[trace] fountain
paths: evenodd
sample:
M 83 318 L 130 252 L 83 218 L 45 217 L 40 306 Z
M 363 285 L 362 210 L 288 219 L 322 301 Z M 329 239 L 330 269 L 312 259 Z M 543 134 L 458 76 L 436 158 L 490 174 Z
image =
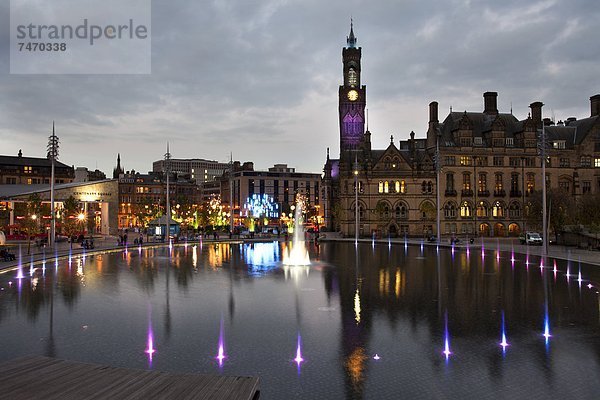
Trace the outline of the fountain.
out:
M 301 363 L 305 361 L 302 356 L 301 345 L 301 337 L 299 333 L 298 333 L 297 337 L 297 341 L 296 356 L 293 361 L 297 364 L 298 372 L 299 373 L 300 373 Z
M 215 358 L 218 362 L 219 367 L 221 368 L 223 367 L 224 359 L 226 358 L 224 350 L 224 326 L 223 317 L 221 317 L 220 323 L 220 327 L 218 345 L 218 352 L 216 357 Z
M 291 251 L 288 251 L 287 255 L 284 259 L 284 265 L 297 266 L 306 266 L 311 264 L 307 249 L 304 244 L 303 219 L 302 213 L 304 204 L 304 200 L 298 195 L 296 202 L 294 228 L 294 233 Z

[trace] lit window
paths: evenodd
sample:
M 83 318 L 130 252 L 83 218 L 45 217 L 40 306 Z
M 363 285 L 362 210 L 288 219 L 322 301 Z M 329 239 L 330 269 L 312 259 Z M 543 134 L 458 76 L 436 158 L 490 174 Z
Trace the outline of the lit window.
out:
M 460 212 L 460 216 L 464 218 L 468 218 L 471 217 L 471 208 L 467 201 L 461 203 Z
M 386 181 L 384 183 L 384 193 L 389 193 L 389 183 L 390 182 Z
M 594 167 L 596 168 L 600 168 L 600 158 L 595 158 L 594 161 Z
M 460 159 L 460 165 L 463 166 L 470 166 L 472 158 L 469 156 L 461 156 Z
M 378 193 L 383 193 L 384 189 L 384 185 L 383 181 L 380 181 L 378 187 Z
M 356 71 L 352 68 L 351 68 L 348 73 L 348 82 L 349 86 L 353 87 L 357 86 L 358 82 L 357 81 L 358 79 Z
M 32 172 L 32 167 L 30 166 L 24 166 L 24 173 L 27 174 L 31 174 Z

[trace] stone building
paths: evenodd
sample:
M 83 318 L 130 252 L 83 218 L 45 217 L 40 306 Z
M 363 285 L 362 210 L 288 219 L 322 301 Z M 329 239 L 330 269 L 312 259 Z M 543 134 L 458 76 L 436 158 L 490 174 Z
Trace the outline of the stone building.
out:
M 371 134 L 367 128 L 365 132 L 366 85 L 361 85 L 361 48 L 356 46 L 357 41 L 352 26 L 347 41 L 347 47 L 342 49 L 343 73 L 343 83 L 339 88 L 340 156 L 334 160 L 328 153 L 324 169 L 322 193 L 326 229 L 339 231 L 348 236 L 353 236 L 358 228 L 360 236 L 374 235 L 384 237 L 427 235 L 433 233 L 435 222 L 435 207 L 436 193 L 433 154 L 427 147 L 427 139 L 416 139 L 413 131 L 408 140 L 395 143 L 392 136 L 387 149 L 371 149 Z M 358 198 L 358 221 L 355 213 Z
M 450 112 L 441 123 L 438 117 L 438 102 L 429 104 L 429 121 L 426 139 L 417 139 L 412 131 L 408 140 L 394 143 L 393 136 L 387 149 L 371 149 L 371 133 L 365 125 L 366 86 L 361 84 L 361 48 L 357 46 L 352 26 L 346 47 L 342 49 L 343 81 L 338 92 L 340 137 L 340 158 L 330 158 L 328 148 L 322 184 L 322 198 L 326 229 L 338 231 L 347 236 L 354 236 L 357 228 L 360 236 L 425 236 L 437 233 L 437 188 L 439 166 L 439 194 L 440 234 L 449 236 L 462 235 L 504 236 L 517 235 L 526 229 L 526 215 L 531 194 L 542 187 L 540 146 L 543 131 L 546 139 L 546 181 L 549 188 L 560 188 L 574 196 L 600 192 L 600 94 L 590 97 L 591 116 L 583 119 L 572 117 L 555 124 L 542 116 L 543 102 L 531 103 L 529 116 L 521 121 L 511 113 L 498 112 L 496 92 L 484 92 L 483 112 Z
M 0 156 L 0 184 L 30 185 L 43 184 L 49 184 L 51 177 L 51 161 L 49 158 L 31 157 L 24 157 L 20 149 L 17 156 L 10 156 L 4 155 Z M 72 182 L 75 177 L 74 168 L 57 161 L 55 163 L 55 183 L 60 184 Z
M 520 120 L 510 113 L 500 113 L 497 108 L 497 92 L 485 92 L 483 112 L 450 112 L 442 123 L 438 123 L 438 105 L 435 101 L 430 104 L 430 118 L 427 139 L 429 147 L 434 147 L 439 139 L 441 207 L 441 233 L 450 235 L 515 236 L 526 229 L 529 198 L 534 191 L 542 188 L 543 181 L 540 155 L 542 128 L 546 139 L 546 180 L 548 188 L 559 188 L 575 197 L 600 191 L 600 95 L 591 96 L 591 116 L 580 120 L 573 117 L 555 124 L 549 119 L 542 119 L 542 102 L 535 102 L 530 104 L 530 113 L 526 119 Z

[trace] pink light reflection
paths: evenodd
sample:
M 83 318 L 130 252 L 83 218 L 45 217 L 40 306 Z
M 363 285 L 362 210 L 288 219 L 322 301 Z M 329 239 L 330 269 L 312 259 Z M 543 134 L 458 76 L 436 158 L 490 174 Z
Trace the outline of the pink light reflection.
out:
M 225 359 L 226 357 L 224 350 L 224 324 L 223 319 L 221 316 L 220 325 L 220 330 L 218 344 L 218 352 L 216 358 L 220 367 L 222 367 Z
M 145 349 L 145 353 L 147 353 L 149 362 L 151 365 L 152 361 L 153 355 L 156 351 L 153 344 L 153 334 L 151 329 L 149 329 L 148 333 L 147 344 L 147 348 Z
M 305 361 L 302 356 L 301 347 L 301 337 L 298 333 L 297 342 L 296 357 L 294 358 L 294 362 L 296 362 L 298 368 L 298 372 L 300 372 L 301 363 Z

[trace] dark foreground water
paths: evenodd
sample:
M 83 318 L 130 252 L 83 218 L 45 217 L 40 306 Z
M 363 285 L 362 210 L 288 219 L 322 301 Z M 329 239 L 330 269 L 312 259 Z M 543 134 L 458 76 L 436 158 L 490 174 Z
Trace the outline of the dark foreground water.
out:
M 309 248 L 313 264 L 309 267 L 282 267 L 285 243 L 211 245 L 148 249 L 97 255 L 61 261 L 31 270 L 28 263 L 22 266 L 23 279 L 16 279 L 17 270 L 0 275 L 0 361 L 33 354 L 115 366 L 177 372 L 260 376 L 262 399 L 274 399 L 555 398 L 597 399 L 600 392 L 600 332 L 599 297 L 600 268 L 582 265 L 576 260 L 556 262 L 550 258 L 542 269 L 539 257 L 514 256 L 487 250 L 482 258 L 480 249 L 458 250 L 413 247 L 361 244 L 331 243 Z M 225 357 L 221 367 L 217 358 L 221 335 Z M 507 346 L 501 346 L 503 315 Z M 303 362 L 296 363 L 299 342 Z M 148 355 L 149 335 L 155 352 Z

